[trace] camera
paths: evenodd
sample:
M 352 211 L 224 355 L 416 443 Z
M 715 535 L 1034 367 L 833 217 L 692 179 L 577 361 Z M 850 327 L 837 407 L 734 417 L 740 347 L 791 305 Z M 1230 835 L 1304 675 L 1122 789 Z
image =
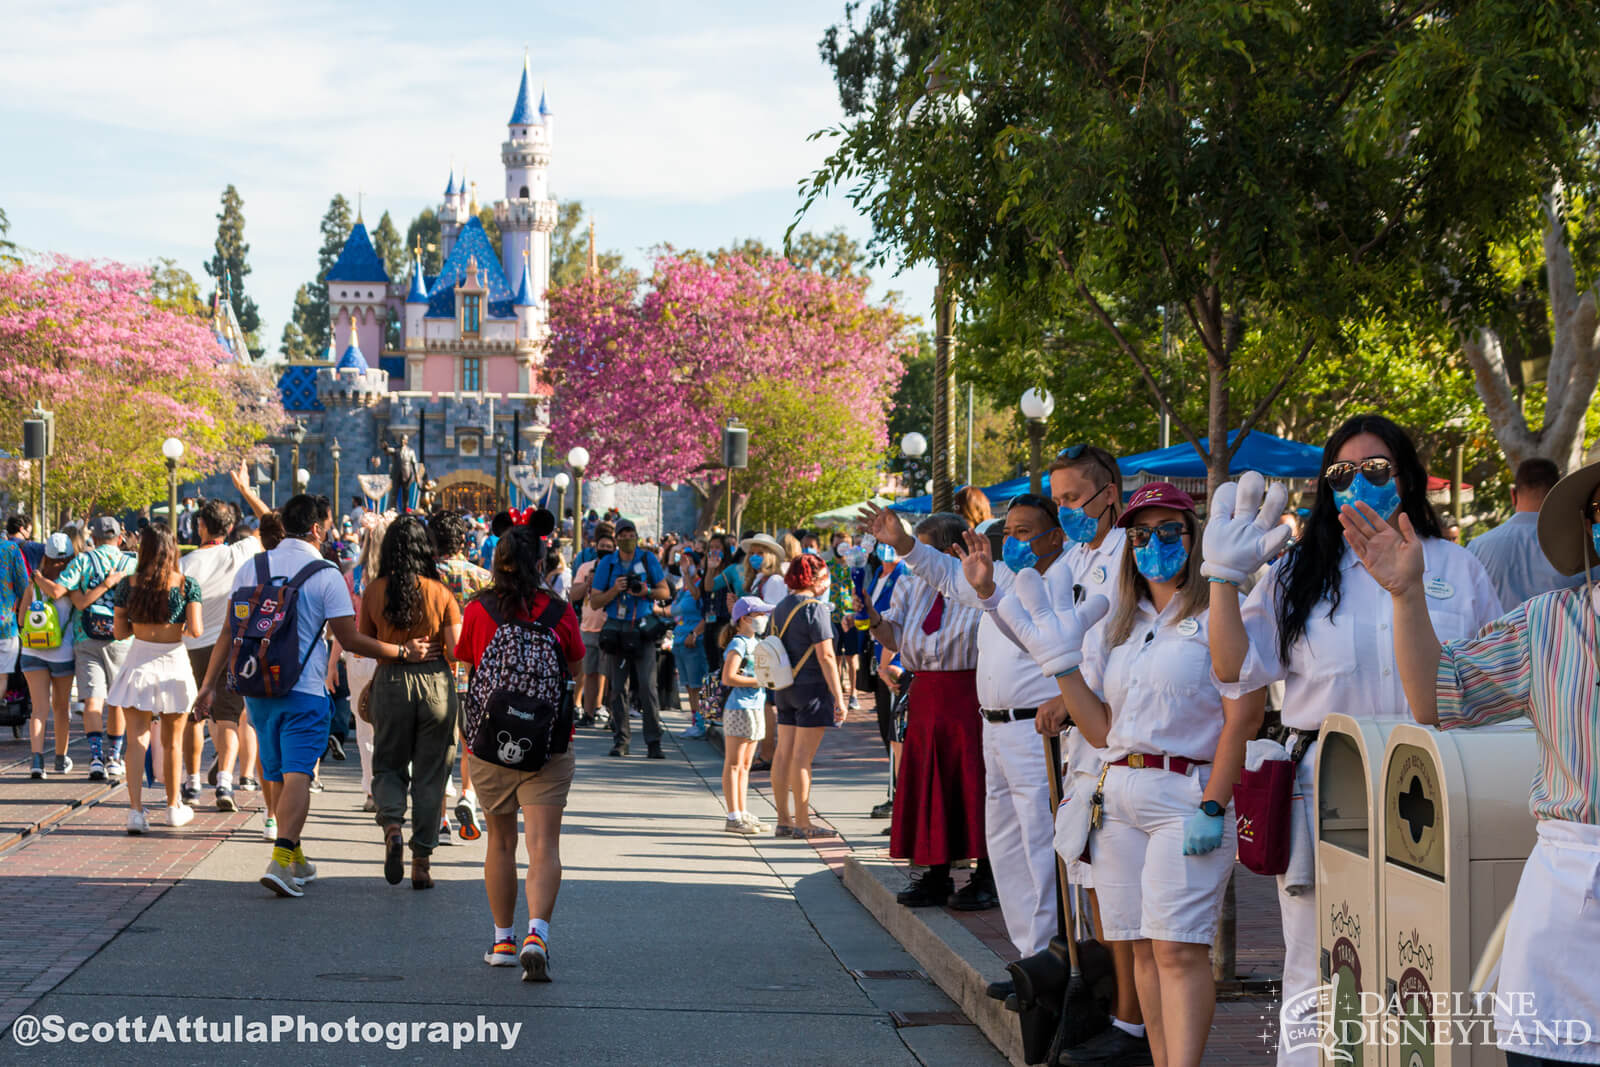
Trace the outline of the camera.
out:
M 642 596 L 645 592 L 645 586 L 642 580 L 635 576 L 629 578 L 627 589 L 628 593 L 635 596 Z

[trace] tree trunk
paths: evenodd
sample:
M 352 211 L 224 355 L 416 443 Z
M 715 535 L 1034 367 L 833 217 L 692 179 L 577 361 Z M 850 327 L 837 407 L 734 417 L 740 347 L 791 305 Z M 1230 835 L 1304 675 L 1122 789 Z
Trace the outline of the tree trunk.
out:
M 696 532 L 728 525 L 727 494 L 728 479 L 724 478 L 709 486 L 696 482 L 688 483 L 703 497 L 696 523 Z M 734 488 L 732 527 L 727 532 L 737 533 L 749 498 L 749 492 L 740 492 L 736 482 Z

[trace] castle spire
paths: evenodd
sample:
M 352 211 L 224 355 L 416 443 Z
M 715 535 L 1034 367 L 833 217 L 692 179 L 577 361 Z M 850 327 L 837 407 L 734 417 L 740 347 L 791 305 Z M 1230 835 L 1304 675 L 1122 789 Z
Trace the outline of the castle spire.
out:
M 524 63 L 513 112 L 508 122 L 508 126 L 528 126 L 539 122 L 532 96 L 530 62 L 525 48 Z
M 589 221 L 589 228 L 587 256 L 587 276 L 592 279 L 598 276 L 599 271 L 595 232 L 595 221 L 592 215 Z
M 428 298 L 424 284 L 421 243 L 418 236 L 415 247 L 411 284 L 407 299 L 407 304 L 427 304 Z
M 513 306 L 524 307 L 532 306 L 534 302 L 532 295 L 533 291 L 529 250 L 524 247 L 523 252 L 523 269 L 519 287 L 513 302 Z

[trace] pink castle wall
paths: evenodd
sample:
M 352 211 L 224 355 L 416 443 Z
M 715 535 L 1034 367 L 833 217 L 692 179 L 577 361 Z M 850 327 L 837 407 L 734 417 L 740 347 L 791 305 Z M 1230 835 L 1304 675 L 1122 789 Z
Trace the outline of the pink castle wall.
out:
M 411 389 L 419 388 L 430 393 L 452 393 L 455 389 L 455 362 L 452 356 L 444 354 L 427 356 L 423 362 L 422 384 L 411 383 Z
M 512 356 L 485 357 L 484 364 L 484 391 L 506 394 L 520 392 L 517 360 Z

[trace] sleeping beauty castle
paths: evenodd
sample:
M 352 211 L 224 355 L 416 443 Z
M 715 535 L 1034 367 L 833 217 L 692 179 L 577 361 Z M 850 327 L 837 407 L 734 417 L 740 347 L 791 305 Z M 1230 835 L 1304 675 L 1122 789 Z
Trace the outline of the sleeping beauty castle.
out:
M 310 492 L 328 494 L 343 513 L 357 494 L 376 505 L 389 491 L 389 471 L 403 437 L 419 471 L 409 503 L 491 511 L 505 495 L 516 505 L 545 490 L 539 459 L 549 428 L 548 386 L 542 381 L 553 231 L 558 211 L 546 184 L 553 139 L 553 114 L 543 93 L 535 95 L 526 58 L 501 153 L 505 179 L 504 197 L 492 205 L 503 245 L 498 256 L 478 216 L 475 187 L 451 171 L 439 209 L 442 267 L 436 275 L 425 274 L 420 248 L 413 250 L 408 277 L 391 278 L 359 216 L 326 280 L 331 343 L 323 358 L 285 363 L 276 386 L 294 424 L 270 442 L 279 458 L 277 473 L 257 473 L 281 500 L 302 476 Z

